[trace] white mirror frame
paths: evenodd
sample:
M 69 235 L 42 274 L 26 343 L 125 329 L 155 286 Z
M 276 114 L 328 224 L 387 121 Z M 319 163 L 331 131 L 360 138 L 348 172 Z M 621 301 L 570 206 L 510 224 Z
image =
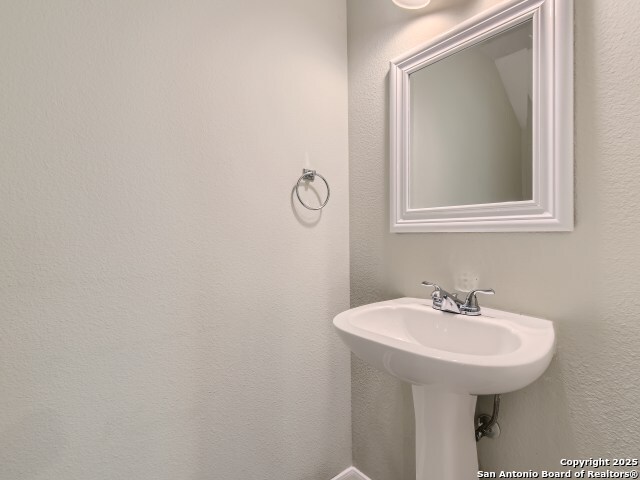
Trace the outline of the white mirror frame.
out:
M 392 61 L 390 68 L 390 127 L 391 167 L 390 210 L 391 232 L 468 232 L 573 231 L 573 0 L 510 0 L 471 19 L 432 41 L 413 50 Z M 409 205 L 410 88 L 409 75 L 426 66 L 528 19 L 533 21 L 533 200 L 475 205 L 411 209 Z M 465 179 L 461 178 L 460 184 L 463 189 Z

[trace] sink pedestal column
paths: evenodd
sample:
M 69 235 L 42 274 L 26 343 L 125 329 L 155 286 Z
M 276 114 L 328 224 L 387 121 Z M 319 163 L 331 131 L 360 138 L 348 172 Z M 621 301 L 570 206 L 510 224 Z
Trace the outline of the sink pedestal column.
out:
M 477 397 L 472 395 L 450 393 L 437 386 L 412 385 L 415 414 L 416 428 L 416 480 L 469 480 L 477 478 L 478 465 L 474 426 L 475 409 Z

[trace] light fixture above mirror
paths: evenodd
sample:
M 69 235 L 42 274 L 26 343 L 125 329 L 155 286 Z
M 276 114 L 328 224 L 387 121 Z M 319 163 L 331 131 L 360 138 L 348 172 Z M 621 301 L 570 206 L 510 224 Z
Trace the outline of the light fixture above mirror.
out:
M 429 4 L 431 0 L 392 0 L 396 5 L 402 8 L 409 9 L 418 9 L 426 7 Z

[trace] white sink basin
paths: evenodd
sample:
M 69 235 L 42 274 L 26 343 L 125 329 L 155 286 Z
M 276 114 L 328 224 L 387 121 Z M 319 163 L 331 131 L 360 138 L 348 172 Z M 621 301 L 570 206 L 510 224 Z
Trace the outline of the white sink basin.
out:
M 505 393 L 525 387 L 536 380 L 547 368 L 554 354 L 555 336 L 552 323 L 547 320 L 483 308 L 481 316 L 464 316 L 433 310 L 430 299 L 403 298 L 367 305 L 346 311 L 336 316 L 333 322 L 340 336 L 354 354 L 369 363 L 403 380 L 412 383 L 416 424 L 416 480 L 470 480 L 477 477 L 478 466 L 474 432 L 474 418 L 476 395 Z
M 334 324 L 343 340 L 356 355 L 371 364 L 413 384 L 426 385 L 437 385 L 450 392 L 478 395 L 504 393 L 522 388 L 536 380 L 547 368 L 553 355 L 555 337 L 552 323 L 546 320 L 483 308 L 481 316 L 471 317 L 433 310 L 429 299 L 402 298 L 368 305 L 345 311 L 335 317 Z

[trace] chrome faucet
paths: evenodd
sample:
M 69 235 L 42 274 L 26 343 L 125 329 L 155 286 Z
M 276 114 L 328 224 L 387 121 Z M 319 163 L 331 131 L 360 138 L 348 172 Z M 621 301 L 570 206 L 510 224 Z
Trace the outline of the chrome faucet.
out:
M 434 289 L 431 296 L 433 302 L 432 305 L 434 309 L 452 313 L 473 316 L 477 316 L 481 314 L 481 310 L 476 297 L 477 293 L 492 295 L 496 292 L 492 289 L 478 289 L 470 291 L 467 295 L 464 301 L 460 300 L 456 293 L 450 293 L 443 289 L 437 284 L 423 280 L 422 285 L 433 287 Z

